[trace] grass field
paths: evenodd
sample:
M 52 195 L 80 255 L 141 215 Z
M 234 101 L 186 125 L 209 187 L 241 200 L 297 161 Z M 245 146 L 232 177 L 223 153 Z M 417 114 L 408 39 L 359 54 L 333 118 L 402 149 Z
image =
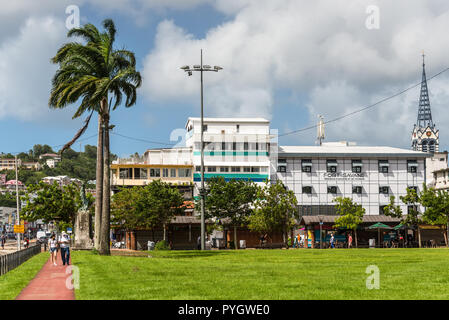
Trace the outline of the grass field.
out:
M 449 299 L 449 249 L 356 249 L 320 250 L 294 249 L 287 250 L 191 251 L 167 251 L 151 252 L 151 259 L 145 252 L 143 257 L 101 256 L 88 252 L 72 252 L 72 263 L 80 268 L 80 287 L 76 292 L 76 299 Z M 380 289 L 366 289 L 366 280 L 368 276 L 365 269 L 370 265 L 376 265 L 380 271 Z
M 13 300 L 22 290 L 34 277 L 42 267 L 49 257 L 49 253 L 41 253 L 34 256 L 18 267 L 1 276 L 0 277 L 0 300 Z

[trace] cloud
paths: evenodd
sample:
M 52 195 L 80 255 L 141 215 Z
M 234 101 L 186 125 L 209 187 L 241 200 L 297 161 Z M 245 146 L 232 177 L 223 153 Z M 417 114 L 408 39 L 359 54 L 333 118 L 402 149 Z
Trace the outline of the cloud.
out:
M 357 109 L 420 81 L 421 71 L 420 66 L 421 50 L 425 49 L 427 56 L 427 71 L 429 76 L 448 66 L 446 57 L 449 47 L 445 34 L 449 28 L 449 4 L 443 1 L 365 1 L 347 0 L 327 1 L 261 0 L 227 1 L 217 0 L 211 5 L 231 17 L 226 22 L 209 30 L 203 38 L 198 38 L 176 25 L 175 21 L 167 20 L 159 24 L 153 50 L 145 57 L 143 91 L 149 99 L 179 101 L 197 103 L 199 92 L 198 74 L 190 79 L 178 68 L 183 65 L 199 64 L 199 50 L 204 48 L 204 63 L 225 67 L 219 74 L 209 73 L 205 74 L 205 97 L 209 116 L 264 116 L 270 118 L 280 106 L 275 105 L 275 94 L 280 91 L 304 97 L 307 102 L 302 107 L 309 113 L 304 115 L 313 123 L 318 113 L 328 119 Z M 400 137 L 396 142 L 402 146 L 408 146 L 410 132 L 416 117 L 419 88 L 386 104 L 357 116 L 329 126 L 329 133 L 331 138 L 356 140 L 360 143 L 379 144 L 391 144 L 391 131 Z M 433 113 L 443 116 L 446 96 L 447 78 L 429 83 L 431 92 L 440 96 L 431 100 Z M 366 7 L 373 4 L 378 6 L 380 11 L 380 29 L 366 29 L 365 22 L 368 17 Z M 442 132 L 442 139 L 448 140 L 449 134 Z
M 3 41 L 0 46 L 0 118 L 9 117 L 27 121 L 34 121 L 44 119 L 57 112 L 49 110 L 47 103 L 51 84 L 51 79 L 57 67 L 50 64 L 50 59 L 64 41 L 67 30 L 63 22 L 51 17 L 44 18 L 28 18 L 21 29 L 18 36 Z

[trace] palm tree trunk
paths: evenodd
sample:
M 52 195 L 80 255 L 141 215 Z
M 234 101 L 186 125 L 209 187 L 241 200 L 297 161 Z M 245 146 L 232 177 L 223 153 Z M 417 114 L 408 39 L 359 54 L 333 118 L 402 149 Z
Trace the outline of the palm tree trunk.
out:
M 102 255 L 110 255 L 110 156 L 109 133 L 109 109 L 106 97 L 101 101 L 103 113 L 104 134 L 103 155 L 103 201 L 102 205 L 101 228 L 101 236 L 99 253 Z
M 103 123 L 101 113 L 101 109 L 98 115 L 98 135 L 96 167 L 96 188 L 95 209 L 94 244 L 95 247 L 98 251 L 100 248 L 101 219 L 102 213 L 103 189 Z
M 357 235 L 357 229 L 354 229 L 355 235 L 355 242 L 356 248 L 358 248 Z
M 235 224 L 234 226 L 234 249 L 238 249 L 237 238 L 237 228 Z

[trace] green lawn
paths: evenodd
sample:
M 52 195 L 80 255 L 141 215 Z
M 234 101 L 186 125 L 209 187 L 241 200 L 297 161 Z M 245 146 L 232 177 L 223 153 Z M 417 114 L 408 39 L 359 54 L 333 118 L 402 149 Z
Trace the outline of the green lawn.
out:
M 1 276 L 0 277 L 0 300 L 13 300 L 26 286 L 35 276 L 49 258 L 49 253 L 39 253 L 28 260 L 18 267 Z
M 449 249 L 345 249 L 329 250 L 294 249 L 287 250 L 191 251 L 167 251 L 152 252 L 150 257 L 99 256 L 89 252 L 72 252 L 73 263 L 80 268 L 80 287 L 76 292 L 76 299 L 449 299 Z M 366 285 L 366 268 L 370 265 L 376 265 L 380 271 L 380 289 L 367 290 Z

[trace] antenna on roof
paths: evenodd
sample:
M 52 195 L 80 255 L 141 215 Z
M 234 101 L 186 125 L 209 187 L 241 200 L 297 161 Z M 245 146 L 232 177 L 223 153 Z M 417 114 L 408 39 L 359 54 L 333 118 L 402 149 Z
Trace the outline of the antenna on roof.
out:
M 319 146 L 323 145 L 322 144 L 322 140 L 326 139 L 325 138 L 325 125 L 323 119 L 324 118 L 320 115 L 318 115 L 319 121 L 317 127 L 317 139 L 316 141 Z

